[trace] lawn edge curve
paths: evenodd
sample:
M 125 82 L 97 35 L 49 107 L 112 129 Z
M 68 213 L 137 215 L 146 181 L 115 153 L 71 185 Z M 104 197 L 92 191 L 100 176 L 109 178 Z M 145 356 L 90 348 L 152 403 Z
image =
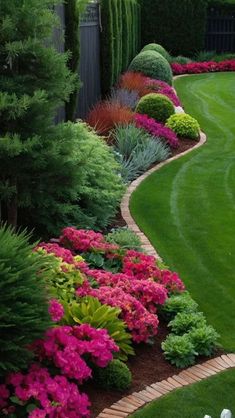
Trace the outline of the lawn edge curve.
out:
M 227 369 L 235 368 L 235 353 L 230 353 L 232 354 L 223 355 L 200 364 L 195 365 L 182 371 L 178 374 L 148 386 L 143 390 L 131 394 L 122 398 L 109 407 L 104 409 L 96 418 L 118 418 L 131 416 L 135 412 L 141 408 L 175 390 L 192 384 L 201 381 L 226 370 Z
M 205 143 L 207 138 L 204 132 L 200 131 L 200 138 L 198 142 L 191 148 L 168 159 L 156 165 L 150 169 L 146 171 L 143 175 L 140 176 L 129 185 L 126 192 L 123 197 L 121 203 L 121 212 L 122 216 L 126 223 L 129 229 L 135 232 L 140 239 L 142 246 L 144 250 L 147 254 L 155 256 L 159 261 L 163 261 L 161 257 L 141 229 L 139 228 L 131 214 L 129 206 L 130 204 L 130 199 L 132 194 L 145 179 L 155 172 L 159 170 L 164 166 L 172 162 L 200 147 Z

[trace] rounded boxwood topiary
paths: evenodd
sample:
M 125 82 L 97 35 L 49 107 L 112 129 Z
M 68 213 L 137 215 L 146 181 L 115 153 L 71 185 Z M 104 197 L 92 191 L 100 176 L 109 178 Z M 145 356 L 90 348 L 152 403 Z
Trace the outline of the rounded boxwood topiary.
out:
M 167 121 L 166 126 L 173 130 L 175 133 L 181 137 L 186 138 L 192 139 L 196 140 L 199 139 L 200 133 L 200 128 L 199 124 L 196 119 L 189 115 L 184 113 L 180 114 L 176 114 L 171 116 Z
M 148 50 L 139 53 L 132 61 L 129 67 L 129 71 L 140 72 L 146 76 L 167 82 L 170 85 L 172 85 L 172 71 L 170 66 L 167 60 L 159 53 L 152 50 Z
M 147 44 L 141 51 L 141 52 L 148 51 L 154 51 L 160 54 L 169 62 L 171 58 L 169 53 L 165 50 L 166 49 L 159 44 L 155 43 L 149 43 L 151 44 Z
M 175 113 L 175 111 L 174 106 L 170 99 L 165 96 L 165 95 L 155 93 L 151 93 L 142 97 L 138 103 L 136 108 L 136 112 L 142 114 L 144 114 L 154 119 L 159 122 L 165 123 L 168 118 Z
M 172 57 L 171 60 L 172 63 L 185 64 L 191 63 L 193 61 L 190 58 L 182 56 L 178 56 L 176 57 Z
M 97 384 L 104 388 L 109 389 L 114 389 L 119 391 L 123 391 L 127 389 L 130 385 L 132 380 L 132 376 L 130 371 L 128 367 L 122 361 L 118 360 L 112 360 L 106 368 L 98 368 L 98 367 L 93 370 L 93 376 Z

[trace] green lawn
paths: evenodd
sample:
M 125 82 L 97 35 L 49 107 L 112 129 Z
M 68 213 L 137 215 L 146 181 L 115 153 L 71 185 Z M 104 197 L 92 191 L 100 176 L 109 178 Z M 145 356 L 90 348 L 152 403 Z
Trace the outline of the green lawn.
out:
M 219 418 L 222 410 L 225 409 L 229 409 L 235 414 L 235 400 L 234 391 L 228 389 L 235 386 L 235 369 L 231 369 L 231 370 L 221 373 L 206 380 L 181 389 L 179 389 L 155 402 L 153 403 L 131 416 L 134 418 L 202 418 L 207 414 L 215 418 Z
M 225 349 L 230 351 L 235 350 L 235 73 L 215 73 L 180 78 L 176 80 L 175 85 L 186 111 L 196 117 L 199 121 L 208 138 L 207 143 L 199 149 L 164 167 L 144 181 L 132 196 L 131 203 L 131 211 L 137 223 L 146 234 L 170 268 L 178 271 L 193 296 L 207 316 L 208 322 L 215 326 L 217 330 L 221 335 L 221 341 Z

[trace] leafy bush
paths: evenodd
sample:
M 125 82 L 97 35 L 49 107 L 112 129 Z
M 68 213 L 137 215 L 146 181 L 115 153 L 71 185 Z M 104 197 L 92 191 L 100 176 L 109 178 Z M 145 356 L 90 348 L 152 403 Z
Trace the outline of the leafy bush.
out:
M 165 82 L 160 80 L 148 79 L 148 80 L 145 84 L 146 87 L 143 95 L 141 96 L 151 93 L 157 93 L 162 94 L 168 97 L 175 106 L 179 106 L 181 104 L 179 99 L 172 87 L 170 86 Z
M 179 312 L 172 321 L 169 322 L 168 327 L 170 327 L 172 332 L 178 335 L 181 335 L 188 332 L 189 331 L 193 328 L 197 328 L 201 327 L 206 324 L 206 320 L 202 312 Z
M 174 57 L 172 57 L 171 60 L 172 63 L 187 64 L 193 61 L 190 58 L 179 55 L 180 56 Z
M 115 125 L 125 125 L 131 123 L 133 119 L 133 112 L 126 106 L 122 106 L 118 101 L 117 103 L 108 101 L 97 103 L 94 107 L 89 113 L 87 119 L 88 124 L 95 129 L 96 132 L 101 135 L 108 135 L 110 131 L 114 128 Z
M 176 365 L 176 367 L 182 368 L 187 367 L 195 363 L 195 356 L 197 356 L 197 352 L 195 351 L 193 343 L 190 340 L 188 335 L 186 334 L 182 336 L 177 336 L 173 334 L 169 334 L 165 341 L 161 345 L 164 352 L 165 358 L 170 361 L 171 364 Z
M 136 126 L 143 129 L 153 136 L 154 136 L 161 139 L 165 141 L 173 148 L 177 148 L 179 142 L 177 137 L 175 133 L 169 128 L 162 124 L 155 121 L 155 119 L 151 118 L 150 118 L 146 115 L 139 114 L 137 113 L 134 118 Z
M 187 313 L 195 312 L 197 311 L 198 305 L 191 297 L 188 292 L 184 292 L 181 294 L 177 295 L 173 295 L 166 300 L 165 304 L 161 307 L 161 311 L 163 315 L 166 319 L 170 319 L 174 318 L 177 313 L 180 312 L 189 312 Z
M 112 389 L 120 391 L 124 391 L 130 387 L 132 379 L 131 373 L 128 367 L 124 363 L 119 360 L 112 360 L 106 368 L 94 368 L 94 379 L 97 384 L 102 387 L 106 389 Z
M 63 322 L 69 325 L 80 324 L 89 324 L 97 329 L 102 328 L 106 329 L 115 342 L 120 347 L 120 352 L 116 355 L 123 360 L 127 360 L 128 355 L 133 355 L 134 353 L 131 343 L 131 336 L 126 330 L 126 326 L 122 320 L 118 318 L 121 311 L 120 309 L 103 304 L 100 303 L 98 299 L 88 296 L 90 297 L 82 298 L 80 302 L 72 301 L 70 304 L 64 303 L 65 315 L 63 319 Z
M 189 115 L 184 113 L 180 113 L 182 114 L 177 114 L 173 115 L 167 120 L 166 125 L 168 127 L 174 131 L 177 135 L 183 138 L 198 139 L 200 134 L 200 128 L 199 124 L 196 119 Z
M 159 122 L 165 123 L 167 119 L 169 119 L 170 116 L 174 114 L 175 110 L 174 111 L 174 106 L 170 99 L 163 95 L 162 94 L 150 93 L 141 98 L 137 105 L 136 110 L 136 112 L 145 115 L 158 121 Z
M 121 104 L 119 105 L 124 106 L 134 110 L 138 102 L 139 98 L 138 92 L 125 89 L 112 89 L 111 92 L 110 99 L 108 99 L 112 102 L 115 102 Z
M 141 241 L 137 234 L 135 232 L 128 228 L 118 228 L 113 230 L 112 231 L 112 232 L 106 235 L 106 240 L 111 243 L 118 244 L 121 248 L 126 249 L 135 249 L 133 250 L 141 251 Z
M 42 336 L 50 324 L 43 277 L 46 273 L 47 259 L 45 256 L 33 251 L 33 246 L 28 243 L 29 236 L 24 231 L 16 236 L 10 228 L 2 227 L 0 231 L 0 315 L 1 319 L 0 324 L 0 375 L 10 371 L 23 369 L 31 358 L 31 353 L 26 347 L 36 339 Z
M 148 44 L 143 48 L 141 52 L 146 51 L 152 51 L 150 50 L 160 53 L 169 63 L 170 59 L 170 54 L 166 51 L 164 47 L 163 47 L 159 44 L 155 43 L 152 43 Z
M 132 61 L 129 67 L 129 71 L 140 72 L 149 77 L 160 80 L 165 81 L 172 86 L 172 71 L 170 66 L 167 60 L 160 54 L 154 51 L 145 51 L 138 54 Z
M 169 149 L 157 138 L 153 137 L 143 130 L 138 128 L 133 125 L 129 125 L 126 127 L 118 127 L 114 133 L 114 139 L 116 156 L 118 161 L 122 166 L 121 173 L 123 179 L 127 182 L 132 180 L 148 169 L 152 163 L 166 159 L 169 154 Z
M 188 334 L 190 340 L 194 346 L 195 350 L 197 351 L 199 355 L 203 355 L 207 356 L 211 355 L 214 351 L 217 345 L 217 343 L 219 336 L 218 334 L 212 326 L 206 326 L 205 324 L 200 327 L 195 328 L 191 330 Z
M 230 59 L 232 60 L 227 60 L 219 62 L 212 61 L 206 62 L 194 62 L 186 64 L 182 64 L 172 63 L 171 65 L 173 72 L 175 75 L 186 74 L 197 74 L 213 72 L 235 71 L 235 59 Z

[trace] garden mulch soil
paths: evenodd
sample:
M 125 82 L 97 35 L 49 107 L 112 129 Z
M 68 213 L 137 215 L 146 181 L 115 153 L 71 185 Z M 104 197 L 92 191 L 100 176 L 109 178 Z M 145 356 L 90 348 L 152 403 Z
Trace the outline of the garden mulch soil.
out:
M 91 418 L 95 418 L 103 409 L 108 408 L 123 397 L 142 390 L 147 386 L 177 374 L 182 370 L 173 366 L 167 361 L 165 359 L 161 348 L 161 344 L 166 338 L 169 332 L 166 323 L 160 318 L 160 324 L 157 336 L 153 340 L 154 344 L 143 344 L 135 345 L 135 356 L 129 358 L 127 365 L 131 371 L 132 375 L 132 384 L 129 390 L 121 393 L 113 390 L 102 389 L 92 381 L 82 386 L 81 391 L 87 394 L 91 403 Z M 209 359 L 206 357 L 200 357 L 197 363 L 202 363 Z M 217 350 L 213 357 L 223 354 L 225 353 L 221 350 Z

